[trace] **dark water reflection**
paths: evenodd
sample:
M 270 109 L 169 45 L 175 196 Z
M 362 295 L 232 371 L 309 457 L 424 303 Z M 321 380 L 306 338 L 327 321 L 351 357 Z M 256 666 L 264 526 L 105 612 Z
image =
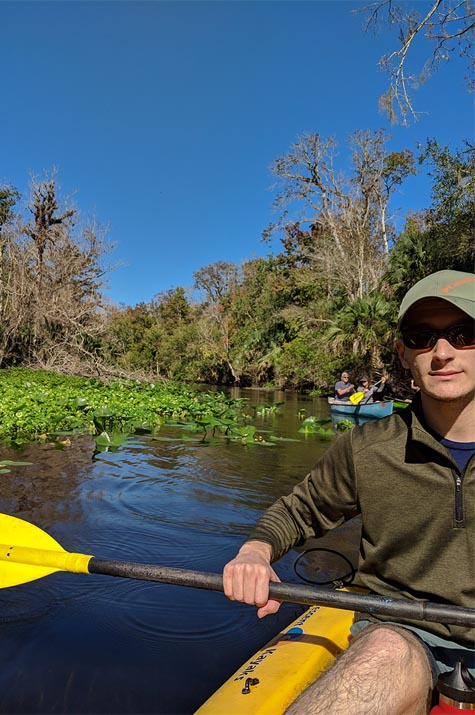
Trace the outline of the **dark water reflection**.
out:
M 280 494 L 288 492 L 326 449 L 329 443 L 299 435 L 299 409 L 323 418 L 329 416 L 326 401 L 281 393 L 241 391 L 234 396 L 247 396 L 253 405 L 285 401 L 278 414 L 257 418 L 255 424 L 277 436 L 299 438 L 298 442 L 282 442 L 271 448 L 230 444 L 208 447 L 197 442 L 157 441 L 146 436 L 132 439 L 117 451 L 94 456 L 92 441 L 83 436 L 61 451 L 49 445 L 29 445 L 20 451 L 0 450 L 0 458 L 35 462 L 32 467 L 13 467 L 10 474 L 1 475 L 0 510 L 38 524 L 70 551 L 220 573 L 262 511 Z M 206 697 L 252 653 L 299 612 L 300 607 L 285 603 L 277 616 L 258 621 L 254 608 L 228 602 L 222 594 L 157 584 L 95 576 L 55 574 L 39 581 L 0 591 L 0 713 L 22 713 L 192 713 Z M 276 569 L 283 580 L 298 581 L 292 569 L 295 551 L 280 561 Z M 349 528 L 336 537 L 336 544 L 353 550 L 355 531 Z M 175 430 L 163 430 L 162 435 L 177 436 Z

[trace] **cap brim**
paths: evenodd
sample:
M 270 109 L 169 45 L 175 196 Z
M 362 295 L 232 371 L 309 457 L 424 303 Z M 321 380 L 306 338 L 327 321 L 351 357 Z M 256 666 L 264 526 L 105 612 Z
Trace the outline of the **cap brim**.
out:
M 450 303 L 461 310 L 469 316 L 470 318 L 475 319 L 475 301 L 455 296 L 451 297 L 447 296 L 434 295 L 432 296 L 426 296 L 412 302 L 405 306 L 403 301 L 398 317 L 398 326 L 400 326 L 407 315 L 415 305 L 421 303 L 436 299 L 445 301 Z

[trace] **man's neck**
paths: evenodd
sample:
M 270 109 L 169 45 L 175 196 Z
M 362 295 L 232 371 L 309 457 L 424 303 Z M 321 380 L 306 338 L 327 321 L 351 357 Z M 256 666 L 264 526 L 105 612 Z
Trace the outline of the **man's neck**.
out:
M 453 441 L 464 443 L 475 442 L 475 401 L 472 397 L 465 400 L 449 402 L 433 399 L 425 394 L 421 394 L 422 406 L 425 420 L 429 427 L 441 436 Z

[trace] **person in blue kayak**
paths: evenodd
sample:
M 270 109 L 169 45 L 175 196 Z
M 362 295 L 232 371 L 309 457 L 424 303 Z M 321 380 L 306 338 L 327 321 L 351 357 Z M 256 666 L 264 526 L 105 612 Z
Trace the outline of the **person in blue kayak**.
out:
M 358 381 L 358 385 L 357 392 L 363 392 L 364 394 L 362 402 L 367 403 L 371 403 L 377 401 L 381 401 L 383 398 L 386 385 L 386 377 L 383 376 L 382 378 L 371 386 L 367 376 L 362 376 Z
M 349 382 L 349 374 L 345 371 L 341 373 L 340 380 L 336 382 L 334 389 L 334 398 L 338 400 L 344 401 L 348 401 L 350 396 L 355 393 L 355 388 L 353 384 Z
M 358 516 L 362 525 L 356 585 L 380 596 L 475 608 L 475 273 L 443 270 L 423 278 L 406 293 L 399 310 L 396 349 L 401 363 L 420 388 L 408 409 L 342 433 L 308 474 L 287 496 L 279 498 L 263 515 L 238 553 L 223 569 L 224 592 L 230 599 L 257 605 L 259 618 L 276 612 L 281 603 L 269 597 L 269 582 L 280 580 L 271 565 L 293 547 L 303 544 L 310 537 L 318 537 Z M 460 658 L 475 676 L 475 629 L 465 626 L 391 617 L 367 613 L 356 613 L 349 645 L 330 668 L 306 689 L 288 709 L 287 715 L 334 715 L 360 713 L 367 715 L 426 715 L 438 675 L 452 669 Z

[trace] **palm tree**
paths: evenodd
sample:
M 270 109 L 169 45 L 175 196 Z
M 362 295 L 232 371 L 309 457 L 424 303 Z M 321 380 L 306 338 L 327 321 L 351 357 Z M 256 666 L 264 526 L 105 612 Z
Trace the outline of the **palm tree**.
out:
M 381 293 L 374 293 L 370 295 L 359 298 L 343 307 L 335 316 L 329 328 L 325 331 L 324 336 L 333 352 L 339 352 L 343 350 L 351 351 L 354 356 L 359 355 L 364 358 L 370 358 L 371 367 L 381 369 L 384 365 L 381 355 L 393 332 L 395 319 L 394 312 L 394 304 L 388 302 Z

